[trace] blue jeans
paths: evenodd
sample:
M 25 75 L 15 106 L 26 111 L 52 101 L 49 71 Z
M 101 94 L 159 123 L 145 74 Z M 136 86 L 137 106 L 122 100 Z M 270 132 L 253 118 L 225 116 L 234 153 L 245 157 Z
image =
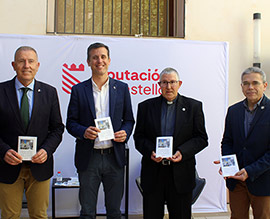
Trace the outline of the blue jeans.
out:
M 81 206 L 80 218 L 89 219 L 96 219 L 96 207 L 99 188 L 102 181 L 104 189 L 105 197 L 105 203 L 107 218 L 110 219 L 121 219 L 121 214 L 120 207 L 124 189 L 124 168 L 118 166 L 113 153 L 109 154 L 100 154 L 94 152 L 89 162 L 87 170 L 80 172 L 78 172 L 79 176 L 80 186 L 79 195 L 79 199 Z

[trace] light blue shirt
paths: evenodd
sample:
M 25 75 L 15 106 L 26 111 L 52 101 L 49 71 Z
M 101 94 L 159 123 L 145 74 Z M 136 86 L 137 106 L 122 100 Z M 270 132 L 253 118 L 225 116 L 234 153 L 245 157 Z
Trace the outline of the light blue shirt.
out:
M 34 97 L 34 88 L 35 80 L 34 80 L 26 87 L 30 89 L 31 90 L 28 90 L 27 94 L 29 106 L 29 120 L 31 117 L 32 112 Z M 16 76 L 15 82 L 15 86 L 18 102 L 20 108 L 21 106 L 21 99 L 23 95 L 23 90 L 20 88 L 24 88 L 25 86 L 21 84 L 17 78 Z

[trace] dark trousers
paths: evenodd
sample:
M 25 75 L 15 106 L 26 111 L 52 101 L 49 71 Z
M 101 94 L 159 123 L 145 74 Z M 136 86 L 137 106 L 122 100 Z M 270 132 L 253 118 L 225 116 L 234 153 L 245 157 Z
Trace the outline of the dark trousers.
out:
M 172 166 L 161 166 L 155 191 L 149 194 L 143 194 L 143 209 L 144 219 L 163 219 L 164 215 L 164 206 L 166 202 L 169 214 L 169 219 L 191 219 L 191 207 L 192 191 L 187 193 L 180 194 L 176 192 L 176 189 L 173 181 L 173 177 Z
M 107 218 L 110 219 L 121 219 L 121 213 L 120 208 L 123 195 L 124 185 L 124 168 L 120 168 L 117 164 L 113 153 L 108 154 L 104 154 L 94 153 L 91 157 L 87 170 L 79 173 L 80 188 L 79 193 L 79 198 L 81 206 L 80 218 L 88 219 L 92 219 L 96 218 L 96 207 L 99 188 L 101 183 L 103 184 L 105 196 L 105 203 Z

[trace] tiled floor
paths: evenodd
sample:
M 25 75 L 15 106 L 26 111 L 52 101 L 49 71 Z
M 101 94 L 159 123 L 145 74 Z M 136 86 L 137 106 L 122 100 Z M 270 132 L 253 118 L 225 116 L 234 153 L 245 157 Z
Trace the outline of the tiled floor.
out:
M 225 212 L 223 213 L 197 213 L 193 214 L 193 219 L 230 219 L 230 214 L 229 212 Z M 129 219 L 143 219 L 143 216 L 141 215 L 129 215 Z M 21 219 L 28 219 L 27 214 L 27 210 L 24 209 L 22 212 L 22 216 Z M 106 219 L 106 217 L 100 216 L 96 218 L 99 219 Z M 163 218 L 165 219 L 169 219 L 168 215 L 167 215 Z M 250 219 L 253 219 L 253 216 L 251 215 Z M 124 219 L 124 217 L 122 218 Z

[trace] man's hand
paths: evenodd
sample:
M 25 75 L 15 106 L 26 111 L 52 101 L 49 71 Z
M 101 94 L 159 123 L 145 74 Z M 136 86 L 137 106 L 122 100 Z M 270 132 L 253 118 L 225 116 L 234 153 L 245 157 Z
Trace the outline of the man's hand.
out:
M 212 163 L 216 164 L 220 164 L 220 162 L 221 161 L 217 160 Z M 218 173 L 219 172 L 220 175 L 222 175 L 222 170 L 220 166 Z M 226 178 L 226 177 L 225 176 L 225 178 Z
M 42 149 L 41 149 L 33 156 L 31 161 L 34 163 L 42 164 L 43 163 L 47 160 L 47 154 L 46 150 Z
M 21 163 L 22 163 L 22 159 L 21 155 L 16 152 L 15 150 L 11 149 L 9 149 L 6 153 L 4 157 L 4 161 L 9 164 L 12 165 L 17 165 Z
M 125 142 L 127 135 L 125 130 L 122 130 L 114 133 L 115 136 L 114 141 L 117 142 Z
M 167 159 L 173 162 L 180 162 L 182 159 L 182 153 L 181 155 L 180 151 L 176 151 L 176 153 L 171 157 Z
M 153 151 L 152 150 L 151 158 L 152 160 L 158 163 L 162 161 L 164 159 L 161 157 L 156 157 L 156 153 Z
M 84 138 L 92 140 L 95 140 L 98 136 L 98 132 L 101 132 L 99 131 L 101 130 L 96 127 L 90 126 L 85 130 L 84 137 Z
M 245 169 L 244 167 L 243 169 L 242 169 L 239 171 L 233 176 L 229 176 L 226 178 L 230 178 L 242 181 L 244 181 L 248 178 L 248 174 L 246 170 Z

